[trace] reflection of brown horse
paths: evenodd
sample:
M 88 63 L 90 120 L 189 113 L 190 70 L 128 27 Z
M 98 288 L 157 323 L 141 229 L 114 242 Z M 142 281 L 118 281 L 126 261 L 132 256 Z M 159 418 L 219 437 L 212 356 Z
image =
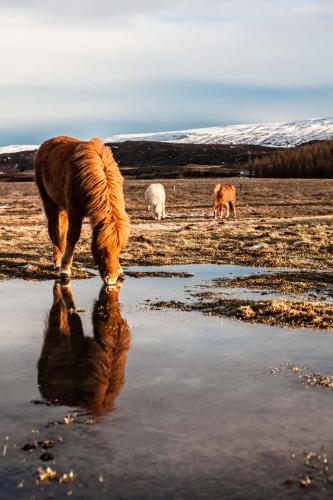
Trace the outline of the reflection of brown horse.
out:
M 80 317 L 75 308 L 71 288 L 56 283 L 54 287 L 54 299 L 48 318 L 43 348 L 38 364 L 38 382 L 42 396 L 52 403 L 70 406 L 78 406 L 86 408 L 96 413 L 112 409 L 115 399 L 123 387 L 127 352 L 130 346 L 130 331 L 126 322 L 121 316 L 118 299 L 119 287 L 113 288 L 109 291 L 103 287 L 93 309 L 92 317 L 94 332 L 94 337 L 85 337 Z
M 61 271 L 61 279 L 66 280 L 70 279 L 73 255 L 76 244 L 80 236 L 82 223 L 84 216 L 90 216 L 93 229 L 92 252 L 102 278 L 106 284 L 114 285 L 122 271 L 119 265 L 119 255 L 122 249 L 126 246 L 129 233 L 129 220 L 125 210 L 125 204 L 123 192 L 123 179 L 110 149 L 100 139 L 93 139 L 89 141 L 83 141 L 73 138 L 61 136 L 45 141 L 38 150 L 35 161 L 35 177 L 48 221 L 48 230 L 53 246 L 54 264 L 56 269 Z

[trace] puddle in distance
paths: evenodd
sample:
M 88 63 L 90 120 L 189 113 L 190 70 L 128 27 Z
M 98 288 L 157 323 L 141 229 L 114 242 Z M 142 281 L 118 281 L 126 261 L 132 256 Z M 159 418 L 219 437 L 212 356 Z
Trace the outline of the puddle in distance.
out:
M 310 473 L 291 458 L 291 454 L 305 451 L 326 452 L 329 456 L 332 449 L 332 391 L 318 388 L 307 389 L 292 378 L 268 375 L 268 369 L 286 362 L 310 366 L 313 372 L 328 373 L 332 371 L 333 335 L 305 330 L 292 330 L 208 317 L 195 312 L 153 311 L 139 305 L 148 300 L 183 300 L 189 287 L 214 278 L 262 273 L 264 269 L 242 268 L 236 266 L 190 265 L 191 266 L 131 267 L 131 271 L 184 271 L 194 273 L 192 278 L 127 278 L 119 295 L 120 305 L 100 293 L 100 279 L 73 281 L 71 290 L 58 287 L 53 291 L 53 282 L 6 281 L 0 284 L 0 314 L 1 446 L 7 446 L 5 456 L 1 458 L 1 498 L 44 498 L 52 491 L 57 499 L 69 492 L 85 498 L 266 498 L 304 498 L 304 491 L 298 485 L 299 476 Z M 49 462 L 52 468 L 65 472 L 72 468 L 78 478 L 70 485 L 35 485 L 33 473 L 39 465 L 45 465 L 38 459 L 42 451 L 22 452 L 21 446 L 35 439 L 54 439 L 56 444 L 52 451 L 56 462 Z M 98 412 L 94 425 L 80 423 L 45 426 L 48 422 L 61 421 L 68 411 L 79 406 Z M 311 498 L 332 498 L 332 485 L 325 490 L 311 489 Z M 40 400 L 45 396 L 66 406 L 33 405 L 30 400 Z M 85 312 L 75 313 L 72 302 Z M 18 491 L 17 484 L 23 480 L 25 485 Z M 59 434 L 64 443 L 57 442 Z

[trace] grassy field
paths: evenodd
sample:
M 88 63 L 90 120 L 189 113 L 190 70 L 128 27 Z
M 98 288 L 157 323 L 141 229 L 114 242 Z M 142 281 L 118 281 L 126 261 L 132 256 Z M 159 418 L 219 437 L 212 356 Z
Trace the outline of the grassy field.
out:
M 212 204 L 212 192 L 217 179 L 174 179 L 162 180 L 167 196 L 167 218 L 161 222 L 153 220 L 144 203 L 144 192 L 149 181 L 139 180 L 125 180 L 125 192 L 127 205 L 132 224 L 130 241 L 122 256 L 123 265 L 150 265 L 204 263 L 232 264 L 303 270 L 303 279 L 290 279 L 290 290 L 296 294 L 304 281 L 309 282 L 314 291 L 313 300 L 323 298 L 316 295 L 316 287 L 310 274 L 304 278 L 304 274 L 311 270 L 321 270 L 324 282 L 332 284 L 333 250 L 333 180 L 289 179 L 224 179 L 236 185 L 238 193 L 237 221 L 229 220 L 222 222 L 213 221 Z M 21 183 L 0 183 L 0 235 L 1 239 L 0 262 L 0 278 L 52 279 L 56 277 L 51 264 L 51 248 L 37 191 L 33 182 Z M 85 220 L 81 238 L 76 250 L 73 278 L 90 276 L 86 268 L 94 267 L 90 250 L 91 233 L 89 221 Z

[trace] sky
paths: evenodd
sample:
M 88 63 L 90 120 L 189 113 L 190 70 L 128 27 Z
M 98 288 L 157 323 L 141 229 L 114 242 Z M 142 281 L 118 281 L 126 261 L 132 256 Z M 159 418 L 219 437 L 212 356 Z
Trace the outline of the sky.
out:
M 333 42 L 333 0 L 131 0 L 0 0 L 0 145 L 17 144 L 38 144 L 48 137 L 65 134 L 85 138 L 93 136 L 109 136 L 116 133 L 148 132 L 233 124 L 292 120 L 333 116 L 333 66 L 330 61 Z

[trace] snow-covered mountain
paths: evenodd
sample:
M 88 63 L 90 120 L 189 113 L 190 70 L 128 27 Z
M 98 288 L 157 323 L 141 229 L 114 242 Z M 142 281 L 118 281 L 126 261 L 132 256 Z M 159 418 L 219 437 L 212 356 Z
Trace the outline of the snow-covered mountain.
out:
M 226 126 L 155 133 L 116 135 L 106 138 L 104 142 L 120 142 L 128 140 L 173 142 L 178 143 L 221 144 L 248 144 L 275 147 L 292 147 L 313 140 L 319 140 L 333 138 L 333 118 L 318 118 L 298 121 Z
M 154 141 L 159 142 L 205 144 L 246 144 L 267 146 L 274 147 L 292 147 L 313 140 L 320 140 L 333 138 L 333 118 L 319 118 L 299 121 L 224 126 L 155 133 L 129 134 L 114 135 L 104 139 L 105 143 L 114 142 L 122 142 L 127 140 L 136 141 Z M 7 154 L 34 150 L 38 149 L 38 145 L 11 145 L 13 146 L 0 147 L 0 154 Z
M 7 154 L 20 152 L 27 151 L 31 151 L 35 150 L 40 146 L 36 145 L 9 145 L 11 146 L 0 147 L 0 154 Z

